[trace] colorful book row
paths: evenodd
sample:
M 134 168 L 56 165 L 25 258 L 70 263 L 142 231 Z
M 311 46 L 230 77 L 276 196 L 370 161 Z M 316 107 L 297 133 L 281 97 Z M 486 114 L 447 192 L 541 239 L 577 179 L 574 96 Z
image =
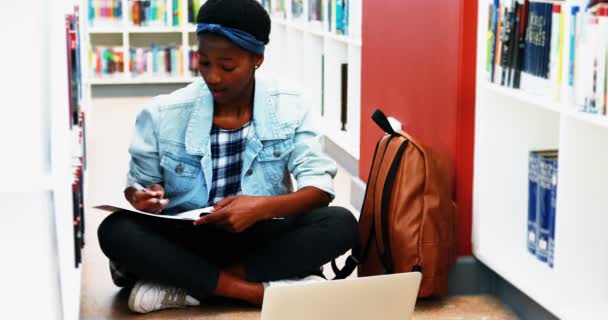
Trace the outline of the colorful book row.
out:
M 529 91 L 553 97 L 559 102 L 562 79 L 562 72 L 564 48 L 564 14 L 562 10 L 562 5 L 559 1 L 551 2 L 495 0 L 489 5 L 488 34 L 488 44 L 486 54 L 486 70 L 489 81 L 505 86 Z
M 187 12 L 183 7 L 183 0 L 128 0 L 127 4 L 127 19 L 131 25 L 140 26 L 181 26 L 186 18 L 189 23 L 195 23 L 198 12 L 205 0 L 187 0 Z M 87 0 L 88 14 L 89 25 L 98 27 L 113 26 L 121 26 L 124 11 L 122 5 L 122 0 Z
M 342 35 L 349 35 L 349 4 L 350 0 L 323 0 L 308 0 L 308 14 L 306 18 L 304 0 L 260 0 L 261 3 L 271 16 L 282 19 L 290 18 L 295 21 L 305 21 L 306 19 L 310 22 L 324 22 L 326 31 Z M 286 1 L 289 1 L 290 10 L 290 14 L 287 14 L 288 7 Z M 324 13 L 324 3 L 328 11 Z
M 197 50 L 193 48 L 188 49 L 185 53 L 178 45 L 172 45 L 164 48 L 154 44 L 149 48 L 133 48 L 129 49 L 129 65 L 125 69 L 125 58 L 122 46 L 113 48 L 103 47 L 97 47 L 92 49 L 90 53 L 90 58 L 92 74 L 96 77 L 100 78 L 121 75 L 126 72 L 130 73 L 134 78 L 147 76 L 158 77 L 179 77 L 189 75 L 196 76 L 198 72 L 197 66 L 198 62 Z M 183 54 L 187 55 L 186 65 L 184 65 Z

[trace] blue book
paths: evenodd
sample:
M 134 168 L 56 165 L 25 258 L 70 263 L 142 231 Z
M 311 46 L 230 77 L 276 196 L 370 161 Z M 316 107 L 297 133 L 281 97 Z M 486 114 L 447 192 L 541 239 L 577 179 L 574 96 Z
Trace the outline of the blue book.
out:
M 122 1 L 117 1 L 116 3 L 116 7 L 114 9 L 114 17 L 119 18 L 123 17 L 122 16 Z
M 543 3 L 545 22 L 543 31 L 545 43 L 543 43 L 542 51 L 541 68 L 541 77 L 548 79 L 549 73 L 550 60 L 551 46 L 552 24 L 553 10 L 553 4 L 549 3 Z
M 335 7 L 336 13 L 336 33 L 338 34 L 342 34 L 342 35 L 346 34 L 345 29 L 344 20 L 345 0 L 336 0 L 336 9 Z
M 92 26 L 94 25 L 95 15 L 95 8 L 93 4 L 94 1 L 92 0 L 88 0 L 88 11 L 89 25 Z
M 558 180 L 558 163 L 557 158 L 551 158 L 550 161 L 552 167 L 551 174 L 552 172 L 551 185 L 551 202 L 549 214 L 549 231 L 548 246 L 548 250 L 547 263 L 552 269 L 554 265 L 555 241 L 555 235 L 556 213 L 557 188 Z
M 528 13 L 526 33 L 525 39 L 524 58 L 523 70 L 527 73 L 534 74 L 534 51 L 533 37 L 535 37 L 537 33 L 537 26 L 539 18 L 537 11 L 537 7 L 538 3 L 528 3 Z
M 539 164 L 539 155 L 533 151 L 529 153 L 528 185 L 528 209 L 527 232 L 527 245 L 528 251 L 534 255 L 536 255 L 537 243 L 537 231 L 538 227 L 537 218 L 538 200 L 537 196 L 538 186 L 538 177 L 540 173 Z
M 153 43 L 152 46 L 152 52 L 153 62 L 152 69 L 154 74 L 157 75 L 159 72 L 159 60 L 158 62 L 159 54 L 159 48 L 157 44 Z
M 577 16 L 579 12 L 580 8 L 577 6 L 573 6 L 571 9 L 571 16 L 570 39 L 570 53 L 569 57 L 568 80 L 568 85 L 572 87 L 574 84 L 574 78 L 575 58 L 576 60 L 575 54 L 576 42 Z
M 172 44 L 170 48 L 170 60 L 171 76 L 177 76 L 178 71 L 177 64 L 177 53 L 175 45 Z
M 544 262 L 547 262 L 549 254 L 549 243 L 551 218 L 552 202 L 553 197 L 552 193 L 553 167 L 553 159 L 557 159 L 555 152 L 539 152 L 540 162 L 539 160 L 540 173 L 538 180 L 538 186 L 537 197 L 538 201 L 537 206 L 538 207 L 537 214 L 538 231 L 537 234 L 537 246 L 536 255 L 538 259 Z

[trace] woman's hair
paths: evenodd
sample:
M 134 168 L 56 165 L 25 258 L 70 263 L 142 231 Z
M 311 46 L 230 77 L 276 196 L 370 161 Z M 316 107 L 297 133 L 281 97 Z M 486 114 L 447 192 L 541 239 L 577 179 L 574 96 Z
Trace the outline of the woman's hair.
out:
M 249 33 L 257 39 L 265 44 L 269 44 L 269 37 L 271 26 L 270 17 L 264 8 L 255 0 L 208 0 L 200 8 L 197 18 L 197 23 L 217 24 L 226 27 L 237 29 Z

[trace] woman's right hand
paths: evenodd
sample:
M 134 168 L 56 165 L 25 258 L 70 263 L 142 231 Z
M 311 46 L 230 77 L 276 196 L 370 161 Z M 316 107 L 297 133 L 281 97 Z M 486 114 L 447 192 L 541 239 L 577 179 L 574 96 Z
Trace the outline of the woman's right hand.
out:
M 159 184 L 153 184 L 149 186 L 148 185 L 147 190 L 139 190 L 133 187 L 128 187 L 124 192 L 125 197 L 128 202 L 136 209 L 142 211 L 152 213 L 157 213 L 164 209 L 169 203 L 169 199 L 164 199 L 164 188 Z

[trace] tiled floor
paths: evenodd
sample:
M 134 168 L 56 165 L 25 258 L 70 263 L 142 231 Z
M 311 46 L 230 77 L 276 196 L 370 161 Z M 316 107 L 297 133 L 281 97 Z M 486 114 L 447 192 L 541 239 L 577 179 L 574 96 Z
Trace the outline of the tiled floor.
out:
M 144 315 L 135 315 L 129 312 L 126 305 L 127 291 L 121 290 L 112 284 L 108 271 L 108 262 L 99 249 L 95 230 L 106 214 L 90 208 L 87 212 L 86 227 L 86 246 L 84 250 L 83 269 L 83 280 L 81 306 L 81 319 L 245 319 L 260 319 L 259 308 L 238 304 L 217 303 L 200 307 L 180 310 L 170 310 Z M 128 158 L 127 149 L 133 126 L 135 116 L 145 99 L 123 99 L 96 100 L 89 125 L 88 148 L 88 175 L 87 206 L 109 202 L 114 203 L 123 202 L 121 192 L 124 185 L 124 174 L 127 169 Z M 416 307 L 415 319 L 486 319 L 515 319 L 514 315 L 494 298 L 490 296 L 455 296 L 436 300 L 419 300 Z M 338 196 L 333 205 L 345 206 L 355 213 L 357 211 L 349 205 L 350 177 L 341 169 L 335 181 Z M 327 276 L 331 276 L 331 268 L 325 268 Z

